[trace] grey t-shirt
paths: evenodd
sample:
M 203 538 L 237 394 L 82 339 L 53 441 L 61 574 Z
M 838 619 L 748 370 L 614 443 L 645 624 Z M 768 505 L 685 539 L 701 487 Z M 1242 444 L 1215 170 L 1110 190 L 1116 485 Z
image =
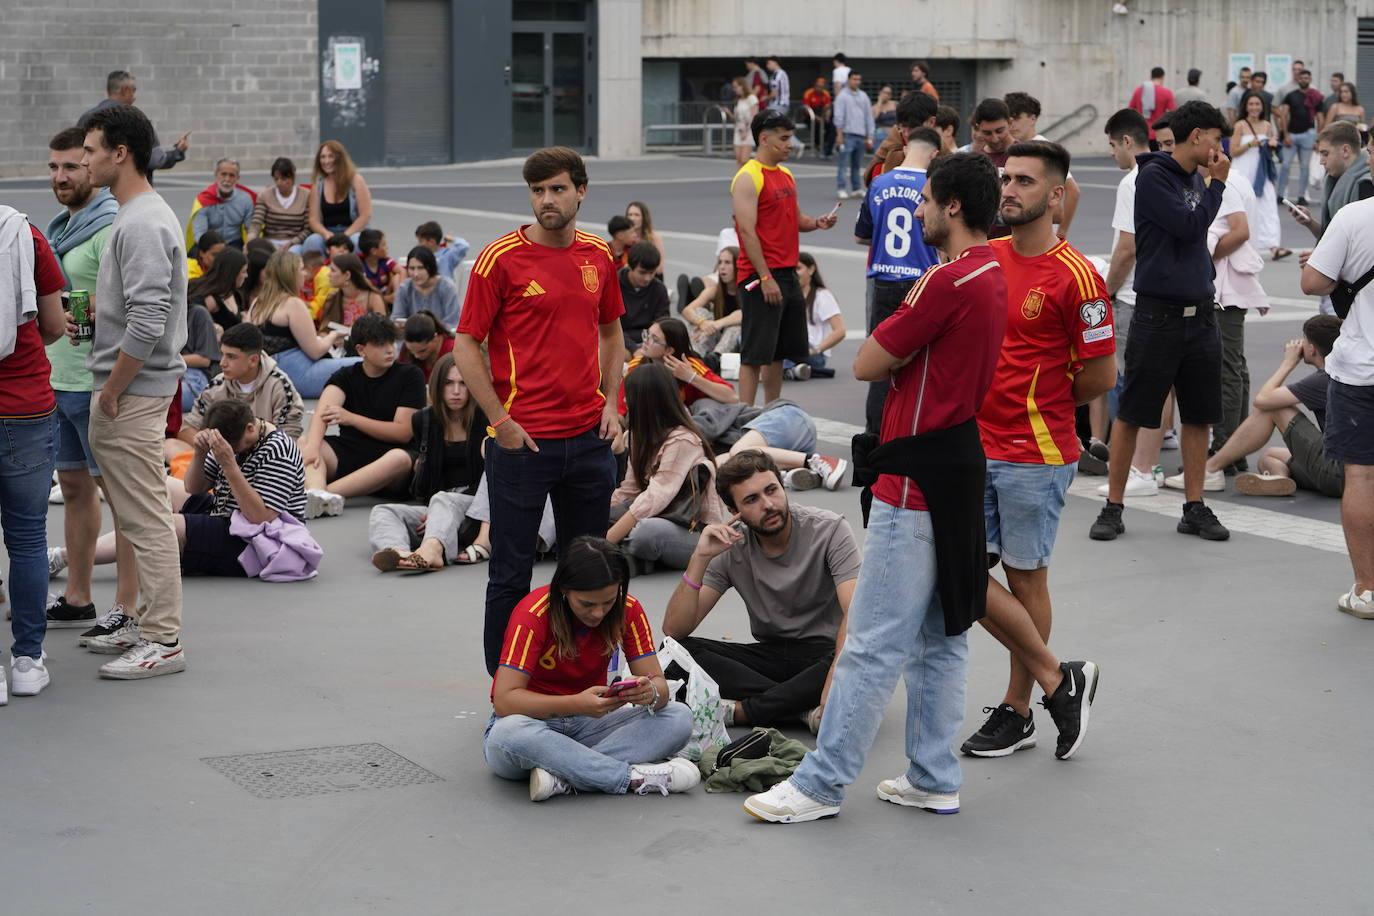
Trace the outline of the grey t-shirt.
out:
M 1312 412 L 1319 428 L 1324 428 L 1325 415 L 1330 378 L 1324 370 L 1317 370 L 1311 374 L 1286 386 L 1298 399 L 1301 404 Z
M 746 530 L 745 539 L 710 561 L 702 584 L 722 593 L 733 587 L 738 591 L 748 610 L 752 635 L 761 642 L 821 637 L 835 639 L 843 613 L 838 600 L 836 585 L 858 578 L 861 564 L 860 552 L 848 522 L 839 514 L 816 507 L 792 504 L 792 532 L 787 549 L 778 557 L 765 556 L 756 533 Z

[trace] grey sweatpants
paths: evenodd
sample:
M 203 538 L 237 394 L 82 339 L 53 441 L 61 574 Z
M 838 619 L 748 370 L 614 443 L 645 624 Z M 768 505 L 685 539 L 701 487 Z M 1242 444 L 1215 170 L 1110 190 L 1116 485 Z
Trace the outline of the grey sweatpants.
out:
M 457 490 L 442 491 L 433 495 L 426 506 L 410 504 L 380 504 L 373 507 L 369 519 L 369 542 L 373 553 L 390 548 L 407 552 L 418 548 L 422 539 L 418 529 L 423 520 L 425 527 L 424 537 L 441 539 L 448 563 L 455 563 L 458 552 L 458 531 L 465 517 L 480 521 L 491 522 L 486 479 L 484 475 L 475 494 L 467 494 Z M 539 538 L 545 546 L 552 546 L 556 541 L 551 503 L 547 501 L 540 525 Z

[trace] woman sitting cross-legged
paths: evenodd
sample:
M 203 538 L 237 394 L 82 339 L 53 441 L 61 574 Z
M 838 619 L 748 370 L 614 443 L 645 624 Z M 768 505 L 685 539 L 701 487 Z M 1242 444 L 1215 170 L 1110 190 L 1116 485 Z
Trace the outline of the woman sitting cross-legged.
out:
M 412 459 L 405 447 L 412 439 L 411 417 L 425 405 L 426 391 L 422 372 L 415 366 L 396 363 L 396 327 L 383 315 L 368 313 L 358 318 L 351 328 L 346 350 L 362 358 L 360 363 L 339 370 L 328 380 L 301 446 L 306 474 L 309 518 L 340 514 L 346 497 L 380 493 L 405 494 L 412 470 Z M 338 436 L 325 436 L 326 428 L 334 423 L 340 427 Z
M 727 521 L 729 515 L 715 488 L 714 450 L 686 411 L 673 375 L 663 366 L 650 363 L 626 377 L 629 461 L 624 482 L 611 496 L 613 524 L 606 539 L 622 545 L 638 569 L 648 570 L 655 564 L 685 570 L 705 525 Z
M 491 555 L 485 522 L 473 543 L 459 547 L 459 529 L 476 496 L 483 469 L 482 442 L 488 420 L 471 397 L 451 354 L 441 356 L 429 380 L 430 405 L 411 416 L 412 448 L 417 454 L 411 492 L 418 499 L 427 501 L 427 505 L 383 504 L 372 507 L 369 523 L 369 538 L 373 552 L 372 563 L 379 570 L 429 571 L 442 568 L 446 563 L 469 564 L 486 560 Z
M 263 352 L 272 357 L 305 399 L 318 398 L 328 380 L 342 368 L 356 364 L 357 357 L 333 358 L 329 352 L 347 336 L 337 330 L 318 335 L 308 307 L 298 294 L 306 273 L 301 257 L 287 250 L 280 250 L 271 255 L 262 272 L 260 291 L 248 311 L 248 320 L 261 330 L 264 342 Z
M 685 792 L 700 782 L 697 766 L 682 757 L 655 764 L 684 747 L 692 732 L 692 714 L 686 706 L 670 699 L 647 617 L 639 601 L 628 593 L 629 569 L 621 550 L 603 539 L 583 535 L 571 541 L 548 586 L 536 589 L 518 604 L 510 618 L 491 693 L 494 712 L 483 739 L 486 762 L 497 776 L 512 780 L 528 779 L 532 802 L 581 791 L 612 794 Z M 632 677 L 608 687 L 608 665 L 618 651 L 624 653 Z

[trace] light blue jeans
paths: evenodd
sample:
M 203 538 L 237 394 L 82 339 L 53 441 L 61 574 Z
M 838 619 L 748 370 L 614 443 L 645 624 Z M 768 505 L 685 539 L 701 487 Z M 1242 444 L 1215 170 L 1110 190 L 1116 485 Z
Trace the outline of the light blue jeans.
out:
M 292 348 L 274 355 L 277 364 L 297 388 L 302 398 L 309 399 L 320 397 L 331 376 L 340 369 L 361 362 L 361 357 L 324 358 L 313 360 L 299 348 Z
M 862 159 L 866 144 L 865 135 L 845 132 L 842 136 L 842 142 L 837 151 L 837 163 L 836 184 L 837 190 L 846 190 L 859 191 L 863 189 L 861 175 Z M 849 187 L 846 189 L 846 168 L 849 173 Z
M 671 702 L 652 716 L 644 707 L 626 706 L 600 718 L 577 716 L 541 720 L 521 715 L 493 716 L 487 727 L 483 747 L 486 763 L 498 777 L 514 780 L 525 779 L 532 768 L 539 767 L 566 781 L 579 790 L 623 795 L 628 789 L 631 764 L 660 761 L 684 747 L 692 734 L 692 714 L 685 704 Z
M 1278 175 L 1277 188 L 1280 197 L 1289 196 L 1289 182 L 1291 167 L 1295 157 L 1298 161 L 1300 182 L 1298 192 L 1292 197 L 1306 197 L 1310 171 L 1310 158 L 1315 144 L 1316 130 L 1314 128 L 1301 133 L 1291 133 L 1291 145 L 1280 146 L 1281 163 Z
M 905 679 L 907 692 L 906 749 L 910 764 L 906 774 L 911 784 L 926 792 L 953 793 L 961 786 L 961 768 L 952 746 L 963 720 L 967 665 L 967 633 L 946 637 L 943 611 L 936 589 L 936 562 L 930 513 L 896 508 L 876 499 L 872 507 L 864 550 L 863 565 L 848 616 L 847 639 L 837 662 L 815 752 L 808 754 L 790 780 L 804 793 L 825 804 L 840 805 L 846 788 L 858 778 L 900 675 Z
M 11 655 L 40 658 L 46 629 L 47 567 L 47 494 L 51 487 L 55 460 L 56 415 L 56 411 L 40 418 L 0 419 L 0 527 L 9 561 L 12 645 Z

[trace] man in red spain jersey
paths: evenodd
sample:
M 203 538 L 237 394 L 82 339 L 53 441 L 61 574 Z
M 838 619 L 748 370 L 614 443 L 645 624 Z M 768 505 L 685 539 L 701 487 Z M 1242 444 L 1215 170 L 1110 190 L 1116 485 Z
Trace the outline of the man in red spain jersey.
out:
M 746 800 L 745 809 L 756 818 L 783 824 L 837 815 L 847 787 L 858 778 L 899 677 L 905 677 L 908 694 L 906 733 L 907 770 L 877 785 L 878 797 L 895 804 L 949 814 L 959 811 L 960 765 L 952 746 L 963 719 L 967 664 L 967 629 L 973 622 L 967 608 L 946 606 L 940 595 L 940 573 L 952 558 L 958 567 L 979 569 L 983 558 L 973 537 L 973 557 L 937 556 L 935 541 L 953 532 L 955 551 L 967 540 L 969 519 L 937 515 L 930 510 L 953 488 L 977 502 L 983 459 L 974 417 L 993 378 L 1006 320 L 1006 288 L 1001 270 L 986 240 L 998 206 L 997 169 L 986 156 L 964 153 L 942 157 L 932 163 L 916 214 L 925 242 L 940 249 L 947 260 L 920 276 L 902 306 L 863 343 L 853 367 L 857 378 L 868 382 L 891 376 L 879 436 L 884 445 L 921 453 L 933 434 L 943 444 L 956 442 L 962 453 L 943 452 L 934 464 L 962 465 L 956 480 L 934 466 L 929 495 L 908 475 L 883 473 L 874 487 L 862 568 L 847 618 L 846 644 L 835 665 L 814 753 L 808 754 L 790 779 Z
M 1060 662 L 1047 646 L 1051 625 L 1048 565 L 1067 491 L 1075 475 L 1080 448 L 1075 428 L 1075 408 L 1110 390 L 1116 377 L 1113 319 L 1105 284 L 1086 258 L 1057 236 L 1052 216 L 1064 200 L 1070 156 L 1059 144 L 1034 140 L 1011 145 L 1002 171 L 1000 217 L 1010 227 L 1011 238 L 990 241 L 1007 282 L 1007 327 L 993 381 L 977 417 L 988 468 L 984 503 L 988 554 L 1001 562 L 1008 588 L 990 578 L 983 626 L 1011 651 L 1011 677 L 1004 699 L 960 750 L 972 756 L 1001 757 L 1037 743 L 1029 702 L 1035 682 L 1045 691 L 1043 703 L 1060 730 L 1056 756 L 1067 760 L 1082 744 L 1099 673 L 1091 661 Z
M 757 114 L 751 126 L 756 146 L 755 157 L 739 169 L 730 186 L 735 226 L 741 248 L 736 267 L 742 315 L 740 354 L 740 401 L 753 406 L 761 377 L 765 404 L 780 397 L 784 359 L 802 363 L 809 353 L 806 304 L 796 273 L 799 251 L 799 232 L 833 228 L 838 217 L 833 213 L 814 218 L 800 212 L 793 174 L 781 164 L 790 155 L 794 129 L 792 121 L 780 111 L 770 109 Z
M 576 229 L 576 216 L 589 182 L 582 158 L 570 148 L 554 147 L 534 152 L 522 168 L 536 220 L 488 244 L 473 264 L 453 353 L 472 394 L 490 421 L 485 471 L 491 500 L 491 554 L 483 646 L 488 673 L 495 673 L 502 639 L 512 610 L 529 591 L 540 519 L 546 498 L 552 499 L 560 553 L 573 538 L 585 534 L 604 535 L 609 525 L 610 497 L 618 481 L 610 441 L 619 428 L 615 405 L 605 394 L 618 389 L 625 356 L 620 320 L 623 306 L 614 262 L 608 245 L 599 237 Z M 479 345 L 487 343 L 489 371 Z

